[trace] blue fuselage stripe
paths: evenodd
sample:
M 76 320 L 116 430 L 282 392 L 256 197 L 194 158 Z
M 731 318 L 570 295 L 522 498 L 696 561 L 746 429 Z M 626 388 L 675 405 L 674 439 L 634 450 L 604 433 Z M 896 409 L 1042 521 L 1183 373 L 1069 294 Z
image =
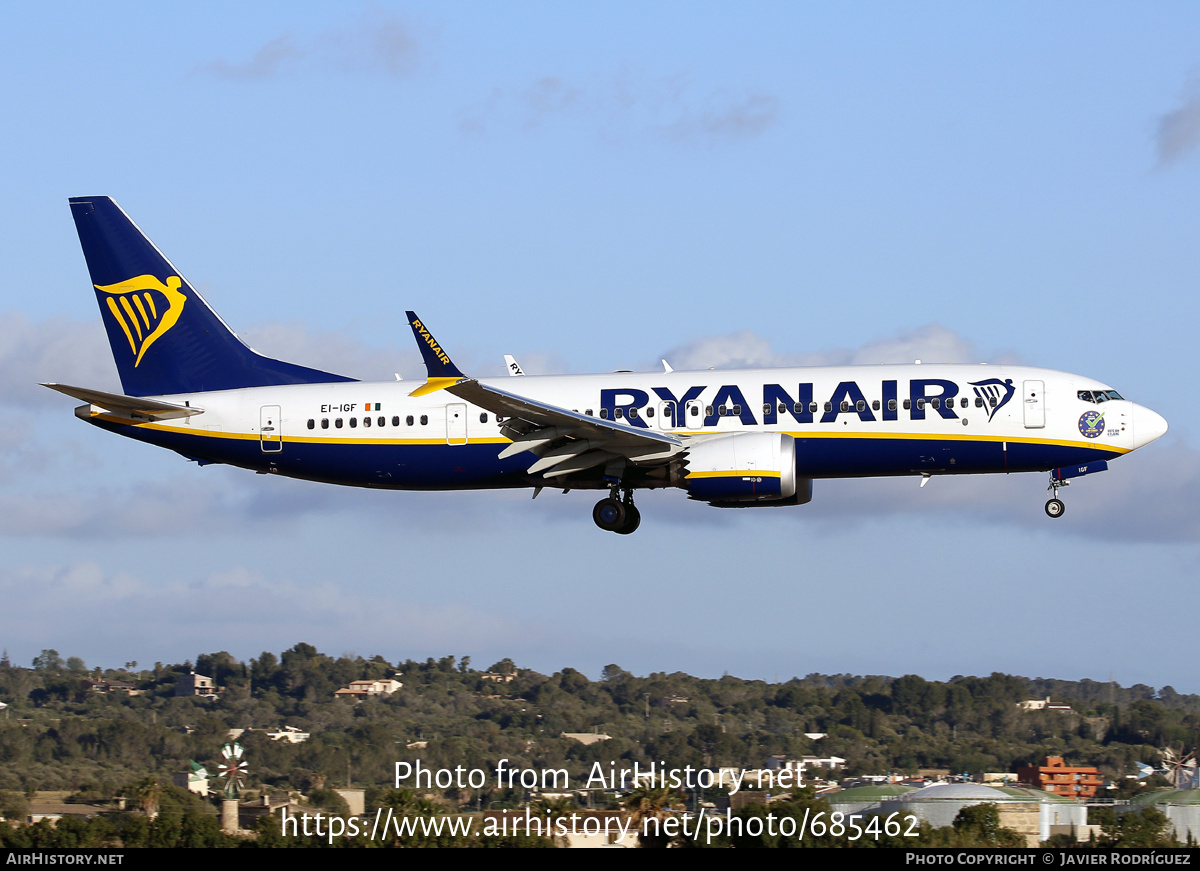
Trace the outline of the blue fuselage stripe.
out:
M 418 443 L 349 444 L 334 442 L 283 441 L 280 451 L 264 452 L 259 440 L 194 434 L 94 420 L 96 426 L 198 459 L 335 484 L 417 490 L 526 487 L 537 483 L 525 472 L 536 457 L 526 452 L 500 460 L 497 456 L 502 446 L 494 441 L 458 445 Z M 808 478 L 899 476 L 923 473 L 966 474 L 1039 471 L 1117 457 L 1120 453 L 1076 445 L 956 439 L 952 440 L 840 436 L 836 438 L 795 438 L 797 476 Z

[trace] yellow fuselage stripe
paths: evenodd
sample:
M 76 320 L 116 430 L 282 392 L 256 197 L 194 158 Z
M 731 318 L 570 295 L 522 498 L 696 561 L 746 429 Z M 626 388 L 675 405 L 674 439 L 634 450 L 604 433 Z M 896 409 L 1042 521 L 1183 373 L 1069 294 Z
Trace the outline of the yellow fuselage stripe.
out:
M 1111 444 L 1038 438 L 990 435 L 894 433 L 863 432 L 792 431 L 783 433 L 797 439 L 834 438 L 847 439 L 888 439 L 1036 444 L 1080 448 L 1091 448 L 1115 454 L 1126 454 L 1132 449 Z M 138 422 L 94 412 L 92 417 L 116 424 L 152 429 L 158 431 L 213 438 L 260 440 L 260 433 L 242 433 L 220 432 L 192 427 L 171 426 L 153 422 Z M 390 444 L 446 444 L 446 438 L 334 438 L 314 436 L 285 436 L 283 440 L 297 443 L 360 444 L 367 445 Z M 510 444 L 511 440 L 501 437 L 473 437 L 468 440 L 473 444 L 489 443 Z M 735 435 L 731 432 L 678 431 L 673 435 Z M 741 474 L 768 474 L 761 472 L 746 472 Z

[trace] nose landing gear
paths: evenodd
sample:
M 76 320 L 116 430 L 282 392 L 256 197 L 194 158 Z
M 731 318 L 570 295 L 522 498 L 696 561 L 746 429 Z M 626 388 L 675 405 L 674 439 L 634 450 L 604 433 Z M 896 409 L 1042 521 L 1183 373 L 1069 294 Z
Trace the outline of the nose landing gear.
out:
M 601 500 L 593 507 L 593 519 L 597 526 L 602 529 L 624 535 L 632 534 L 639 526 L 641 519 L 640 513 L 633 503 L 633 489 L 625 489 L 623 500 L 619 498 L 619 488 L 614 487 L 609 497 Z
M 1057 518 L 1062 516 L 1065 511 L 1065 505 L 1058 497 L 1058 491 L 1059 487 L 1065 487 L 1069 485 L 1068 481 L 1057 478 L 1052 471 L 1050 478 L 1048 491 L 1052 491 L 1052 498 L 1047 501 L 1045 505 L 1045 511 L 1048 516 L 1052 518 Z

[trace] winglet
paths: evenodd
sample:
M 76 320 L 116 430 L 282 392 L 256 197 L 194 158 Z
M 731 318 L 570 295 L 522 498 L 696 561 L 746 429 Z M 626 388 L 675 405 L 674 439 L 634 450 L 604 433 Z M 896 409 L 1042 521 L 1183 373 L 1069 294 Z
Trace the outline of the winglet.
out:
M 427 381 L 408 395 L 413 396 L 422 396 L 452 385 L 466 377 L 454 364 L 430 332 L 413 311 L 407 311 L 406 314 L 427 368 Z

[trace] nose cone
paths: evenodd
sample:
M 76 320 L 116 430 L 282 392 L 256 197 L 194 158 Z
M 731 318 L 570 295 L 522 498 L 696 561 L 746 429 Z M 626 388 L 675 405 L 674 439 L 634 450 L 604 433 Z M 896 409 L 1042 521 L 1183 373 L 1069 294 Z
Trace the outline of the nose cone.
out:
M 1134 448 L 1139 448 L 1163 436 L 1168 431 L 1168 424 L 1162 416 L 1147 408 L 1135 404 L 1133 412 L 1133 442 Z

